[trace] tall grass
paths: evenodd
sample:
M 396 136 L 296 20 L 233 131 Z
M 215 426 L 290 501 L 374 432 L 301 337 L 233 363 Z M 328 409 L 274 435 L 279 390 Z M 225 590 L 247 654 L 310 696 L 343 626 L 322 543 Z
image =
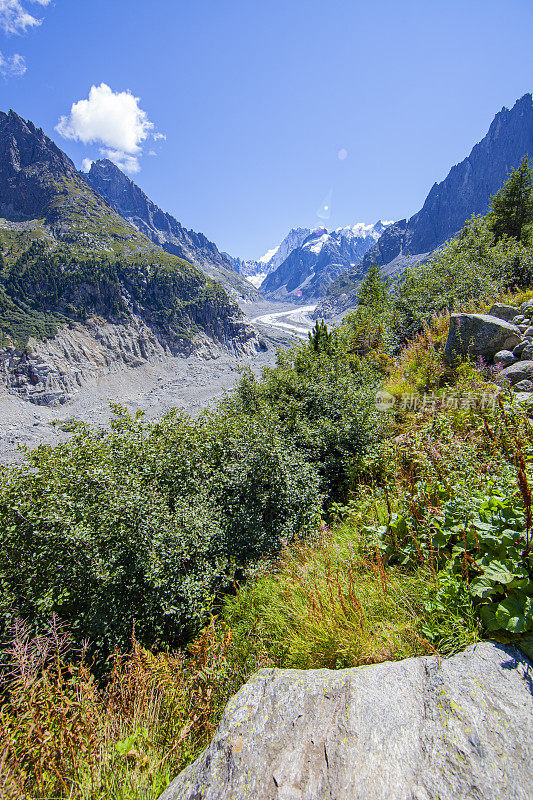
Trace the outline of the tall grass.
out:
M 275 574 L 267 574 L 242 589 L 226 606 L 225 620 L 234 632 L 237 641 L 253 633 L 279 666 L 301 668 L 342 668 L 374 663 L 430 652 L 431 648 L 417 632 L 419 618 L 432 583 L 431 576 L 423 569 L 409 576 L 385 567 L 378 552 L 369 553 L 355 525 L 342 525 L 332 533 L 323 533 L 318 543 L 294 545 L 286 550 Z
M 26 625 L 17 622 L 5 652 L 0 719 L 0 795 L 7 798 L 53 797 L 68 798 L 127 798 L 133 800 L 157 797 L 177 773 L 207 745 L 227 700 L 254 670 L 271 663 L 266 655 L 255 651 L 243 662 L 232 656 L 231 631 L 216 632 L 213 624 L 207 627 L 187 653 L 153 654 L 143 648 L 133 639 L 131 653 L 111 658 L 109 675 L 104 685 L 97 685 L 83 652 L 75 652 L 64 629 L 54 619 L 47 635 L 34 637 Z

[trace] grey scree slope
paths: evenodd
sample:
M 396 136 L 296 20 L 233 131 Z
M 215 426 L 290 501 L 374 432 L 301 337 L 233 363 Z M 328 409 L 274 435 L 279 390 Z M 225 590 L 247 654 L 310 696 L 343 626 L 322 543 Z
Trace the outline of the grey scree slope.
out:
M 169 786 L 160 800 L 426 800 L 532 800 L 533 791 L 533 666 L 521 652 L 509 646 L 485 642 L 443 661 L 429 656 L 339 671 L 319 670 L 305 671 L 268 669 L 259 671 L 229 702 L 211 746 Z

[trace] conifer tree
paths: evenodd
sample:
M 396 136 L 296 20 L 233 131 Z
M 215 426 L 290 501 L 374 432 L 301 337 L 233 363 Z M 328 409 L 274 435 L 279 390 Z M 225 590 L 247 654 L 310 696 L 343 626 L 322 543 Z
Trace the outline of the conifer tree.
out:
M 377 311 L 385 308 L 389 301 L 389 281 L 382 276 L 381 266 L 373 262 L 370 266 L 361 284 L 357 295 L 358 305 L 368 307 Z
M 507 181 L 492 198 L 489 216 L 489 222 L 497 241 L 506 235 L 524 243 L 528 242 L 531 236 L 531 226 L 533 222 L 533 174 L 528 157 L 524 156 L 519 166 L 509 174 Z

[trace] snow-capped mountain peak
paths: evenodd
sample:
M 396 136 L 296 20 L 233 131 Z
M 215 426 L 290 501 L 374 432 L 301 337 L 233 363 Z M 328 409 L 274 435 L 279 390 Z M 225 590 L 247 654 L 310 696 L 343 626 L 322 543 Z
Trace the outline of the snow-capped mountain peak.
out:
M 384 230 L 392 223 L 379 220 L 374 224 L 359 222 L 350 226 L 340 227 L 331 232 L 321 226 L 308 234 L 301 244 L 293 249 L 278 267 L 270 272 L 261 284 L 261 290 L 273 299 L 305 302 L 322 296 L 330 284 L 341 274 L 352 267 L 362 259 L 367 251 L 380 237 Z M 280 257 L 276 254 L 276 260 Z

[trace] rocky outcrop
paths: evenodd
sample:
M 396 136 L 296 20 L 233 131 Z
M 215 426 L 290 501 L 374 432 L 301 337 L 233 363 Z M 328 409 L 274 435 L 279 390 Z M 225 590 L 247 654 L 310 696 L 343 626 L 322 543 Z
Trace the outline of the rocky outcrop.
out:
M 448 362 L 453 363 L 459 358 L 482 358 L 486 363 L 491 362 L 498 351 L 511 350 L 521 343 L 520 329 L 516 326 L 496 317 L 484 314 L 478 314 L 457 313 L 451 315 L 449 332 L 444 352 L 444 357 Z
M 495 117 L 486 135 L 472 150 L 469 156 L 452 168 L 444 180 L 433 185 L 420 211 L 407 220 L 402 220 L 389 227 L 374 246 L 368 250 L 363 259 L 331 286 L 323 304 L 317 311 L 318 315 L 328 316 L 354 306 L 356 302 L 356 285 L 362 278 L 371 264 L 377 263 L 385 267 L 385 272 L 400 272 L 412 263 L 425 258 L 457 233 L 472 214 L 484 214 L 488 211 L 491 197 L 503 184 L 509 172 L 518 166 L 523 156 L 533 153 L 533 97 L 529 92 L 516 102 L 512 109 L 503 108 Z
M 140 318 L 134 316 L 128 324 L 114 324 L 98 318 L 91 319 L 82 325 L 76 323 L 61 327 L 54 338 L 43 341 L 30 339 L 26 348 L 20 349 L 13 346 L 0 347 L 0 384 L 13 394 L 38 405 L 55 406 L 70 401 L 83 385 L 109 373 L 160 361 L 170 356 L 185 355 L 208 359 L 216 358 L 224 351 L 240 356 L 252 355 L 265 348 L 256 337 L 252 328 L 241 323 L 227 332 L 226 342 L 221 330 L 218 342 L 199 332 L 191 340 L 186 350 L 177 346 L 176 340 L 153 330 Z
M 493 643 L 482 643 L 450 658 L 423 657 L 340 671 L 261 670 L 237 694 L 227 706 L 215 737 L 203 755 L 180 775 L 163 794 L 161 800 L 365 800 L 531 800 L 533 781 L 533 664 L 517 649 Z
M 232 260 L 203 234 L 187 229 L 175 218 L 161 209 L 131 180 L 111 161 L 104 159 L 92 163 L 89 173 L 84 176 L 91 187 L 96 191 L 126 220 L 133 225 L 155 244 L 172 254 L 180 257 L 199 267 L 205 274 L 221 283 L 232 297 L 250 300 L 259 299 L 258 293 L 249 282 L 236 273 Z
M 55 188 L 53 184 L 54 179 L 61 179 L 75 172 L 73 162 L 30 121 L 25 121 L 12 110 L 7 114 L 0 112 L 0 215 L 15 220 L 36 217 L 40 214 L 54 196 Z
M 450 326 L 443 357 L 452 365 L 463 358 L 481 359 L 490 369 L 498 384 L 504 387 L 510 387 L 516 392 L 520 393 L 520 399 L 530 399 L 522 394 L 532 392 L 533 384 L 533 301 L 524 302 L 520 308 L 506 304 L 494 303 L 488 314 L 452 314 L 450 318 Z

